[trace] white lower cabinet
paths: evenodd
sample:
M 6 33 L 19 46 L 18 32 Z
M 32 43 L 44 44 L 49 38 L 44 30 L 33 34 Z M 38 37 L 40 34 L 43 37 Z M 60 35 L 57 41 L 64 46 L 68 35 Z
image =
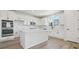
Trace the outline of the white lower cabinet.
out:
M 23 48 L 30 48 L 34 46 L 44 42 L 47 41 L 48 41 L 48 31 L 46 30 L 33 29 L 27 29 L 29 30 L 25 29 L 21 31 L 20 32 L 20 42 Z

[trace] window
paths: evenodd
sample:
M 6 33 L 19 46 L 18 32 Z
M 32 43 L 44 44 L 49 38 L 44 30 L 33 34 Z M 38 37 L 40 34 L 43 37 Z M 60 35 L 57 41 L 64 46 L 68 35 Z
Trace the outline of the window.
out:
M 53 28 L 59 24 L 59 16 L 50 16 L 48 19 L 49 23 L 49 27 L 50 26 Z

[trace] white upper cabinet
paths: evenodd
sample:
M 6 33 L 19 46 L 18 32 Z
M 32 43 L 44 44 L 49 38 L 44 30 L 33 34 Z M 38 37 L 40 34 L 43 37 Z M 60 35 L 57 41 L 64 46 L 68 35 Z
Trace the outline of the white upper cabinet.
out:
M 7 18 L 8 16 L 9 20 L 13 20 L 17 19 L 17 17 L 16 13 L 15 13 L 12 11 L 7 11 L 8 13 Z
M 0 20 L 4 19 L 5 21 L 7 18 L 7 11 L 5 10 L 1 10 L 0 13 Z
M 16 13 L 15 13 L 12 11 L 5 10 L 1 10 L 0 13 L 0 19 L 3 20 L 1 19 L 6 20 L 8 19 L 9 20 L 15 20 L 17 17 Z

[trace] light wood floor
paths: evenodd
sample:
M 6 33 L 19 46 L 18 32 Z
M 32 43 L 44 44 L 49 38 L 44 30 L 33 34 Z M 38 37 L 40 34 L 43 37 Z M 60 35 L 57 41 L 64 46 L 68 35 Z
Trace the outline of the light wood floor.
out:
M 60 39 L 49 37 L 49 39 L 46 45 L 42 46 L 38 48 L 35 49 L 79 49 L 79 44 L 74 42 L 66 41 L 65 41 L 62 39 Z M 19 38 L 15 38 L 15 40 L 5 41 L 7 42 L 1 42 L 0 45 L 0 49 L 23 49 L 21 45 L 20 44 Z
M 0 49 L 23 49 L 21 45 L 20 44 L 19 38 L 15 38 L 14 40 L 4 41 L 6 42 L 0 42 Z
M 44 46 L 43 46 L 36 49 L 79 49 L 79 43 L 68 41 L 64 41 L 64 39 L 60 39 L 52 37 L 49 37 L 48 44 Z

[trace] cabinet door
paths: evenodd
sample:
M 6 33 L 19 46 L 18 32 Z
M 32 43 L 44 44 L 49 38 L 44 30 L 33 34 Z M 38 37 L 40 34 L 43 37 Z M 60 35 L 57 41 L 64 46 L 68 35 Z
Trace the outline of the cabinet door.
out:
M 65 39 L 71 41 L 78 41 L 76 40 L 77 34 L 77 28 L 76 30 L 77 26 L 77 23 L 76 18 L 77 20 L 77 15 L 76 11 L 74 11 L 70 10 L 70 11 L 65 12 Z
M 30 37 L 29 35 L 30 39 L 29 38 L 30 42 L 30 47 L 33 46 L 34 46 L 43 42 L 47 41 L 48 39 L 48 32 L 46 31 L 34 30 L 33 32 L 31 29 L 30 33 Z
M 8 11 L 8 18 L 11 20 L 15 20 L 16 18 L 16 14 L 12 11 Z
M 2 19 L 6 20 L 7 18 L 7 10 L 1 10 L 0 13 L 1 19 Z
M 76 39 L 79 44 L 79 16 L 77 20 L 77 25 L 76 32 L 77 34 Z
M 2 34 L 1 26 L 2 24 L 1 23 L 1 19 L 0 22 L 0 39 Z

